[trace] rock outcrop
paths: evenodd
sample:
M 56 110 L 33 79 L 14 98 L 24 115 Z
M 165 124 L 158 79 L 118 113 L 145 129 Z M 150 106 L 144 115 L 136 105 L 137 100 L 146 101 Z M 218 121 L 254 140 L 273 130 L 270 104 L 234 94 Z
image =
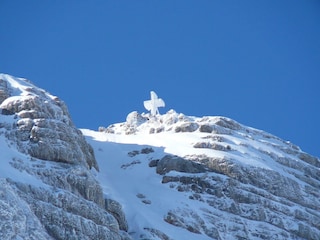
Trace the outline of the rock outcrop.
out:
M 20 88 L 15 88 L 9 85 L 9 81 L 0 78 L 1 93 L 0 102 L 0 108 L 2 112 L 8 115 L 14 115 L 17 119 L 14 126 L 8 129 L 7 137 L 13 140 L 17 143 L 19 150 L 28 154 L 36 158 L 67 163 L 78 163 L 82 161 L 81 164 L 98 169 L 92 148 L 87 144 L 79 130 L 75 128 L 72 122 L 66 106 L 59 98 L 53 96 L 25 81 L 21 80 Z M 16 81 L 9 77 L 2 76 L 2 78 L 7 78 Z
M 163 175 L 171 171 L 175 171 L 189 173 L 203 173 L 207 171 L 205 167 L 203 165 L 190 160 L 185 159 L 177 156 L 166 155 L 161 159 L 157 162 L 156 168 L 156 172 L 159 174 Z
M 173 184 L 178 191 L 188 193 L 193 200 L 207 203 L 208 207 L 202 209 L 204 215 L 185 208 L 179 208 L 169 211 L 164 220 L 172 225 L 187 229 L 192 232 L 205 234 L 211 238 L 218 239 L 320 239 L 320 196 L 319 192 L 320 182 L 319 159 L 303 152 L 296 146 L 264 132 L 244 127 L 230 119 L 222 118 L 212 124 L 206 123 L 205 128 L 200 128 L 198 132 L 211 133 L 201 139 L 205 141 L 194 144 L 194 148 L 205 149 L 218 152 L 212 156 L 206 155 L 188 155 L 183 158 L 179 157 L 180 164 L 176 164 L 178 158 L 173 156 L 169 165 L 166 160 L 171 157 L 167 156 L 160 160 L 157 165 L 157 173 L 164 175 L 162 183 Z M 220 227 L 226 220 L 232 228 L 224 228 Z M 178 177 L 176 173 L 171 176 L 170 171 L 182 172 L 182 176 Z M 200 164 L 202 168 L 186 167 L 192 164 Z M 217 214 L 217 210 L 230 214 L 226 219 L 224 214 Z M 193 173 L 204 173 L 205 174 L 193 176 Z M 254 222 L 258 224 L 251 227 Z M 223 151 L 223 157 L 219 157 Z M 187 171 L 191 175 L 186 175 Z
M 60 99 L 36 87 L 25 79 L 15 78 L 1 73 L 0 78 L 0 135 L 8 145 L 5 154 L 6 159 L 1 159 L 8 163 L 11 167 L 27 176 L 28 181 L 23 181 L 13 176 L 7 176 L 0 179 L 2 183 L 0 187 L 0 239 L 111 239 L 118 240 L 130 238 L 126 231 L 125 218 L 121 208 L 114 201 L 112 206 L 118 206 L 110 208 L 110 199 L 105 199 L 101 187 L 92 174 L 99 169 L 92 147 L 86 141 L 81 132 L 73 125 L 66 106 Z M 19 150 L 20 154 L 14 153 L 15 148 Z

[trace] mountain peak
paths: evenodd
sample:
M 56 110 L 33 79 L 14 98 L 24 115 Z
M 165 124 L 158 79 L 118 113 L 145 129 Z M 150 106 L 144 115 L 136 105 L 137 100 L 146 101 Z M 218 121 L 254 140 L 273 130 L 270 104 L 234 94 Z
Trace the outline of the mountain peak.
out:
M 264 160 L 270 158 L 270 154 L 278 158 L 282 158 L 289 154 L 299 159 L 316 166 L 320 166 L 319 159 L 303 152 L 298 146 L 264 131 L 243 125 L 232 119 L 221 116 L 207 116 L 201 117 L 187 116 L 170 109 L 166 114 L 153 116 L 149 113 L 138 113 L 136 110 L 128 114 L 125 122 L 112 124 L 106 128 L 100 127 L 99 132 L 110 134 L 106 136 L 115 136 L 113 139 L 118 135 L 129 135 L 138 136 L 130 139 L 138 139 L 143 138 L 148 140 L 141 143 L 146 144 L 151 141 L 158 146 L 166 146 L 170 148 L 166 141 L 171 143 L 170 139 L 175 139 L 192 147 L 194 152 L 199 152 L 198 155 L 202 154 L 213 157 L 220 156 L 224 158 L 236 160 L 246 165 L 257 166 L 262 166 L 268 169 L 275 169 L 274 161 Z M 174 150 L 170 153 L 179 155 Z M 185 150 L 187 153 L 191 150 Z M 186 155 L 181 156 L 186 158 Z
M 125 122 L 113 124 L 106 128 L 100 127 L 98 132 L 82 130 L 96 150 L 99 164 L 109 177 L 111 182 L 106 181 L 101 177 L 101 184 L 115 190 L 117 198 L 123 199 L 123 204 L 127 207 L 128 221 L 132 223 L 137 220 L 143 222 L 148 218 L 148 222 L 135 227 L 135 231 L 152 239 L 150 231 L 156 229 L 160 235 L 169 234 L 158 239 L 180 238 L 182 233 L 172 232 L 167 224 L 159 224 L 164 221 L 170 225 L 189 231 L 190 235 L 184 235 L 186 239 L 317 239 L 320 235 L 319 226 L 314 223 L 320 220 L 317 212 L 320 206 L 318 189 L 320 185 L 319 171 L 320 160 L 302 151 L 298 146 L 264 131 L 246 126 L 226 117 L 216 116 L 192 117 L 170 110 L 164 115 L 156 115 L 134 112 L 129 113 Z M 124 178 L 129 178 L 134 188 L 130 188 L 130 184 L 123 183 Z M 116 145 L 123 151 L 109 153 Z M 143 208 L 137 198 L 147 205 Z M 151 211 L 149 219 L 145 213 Z M 123 155 L 126 150 L 128 155 Z M 198 236 L 191 234 L 196 232 Z
M 1 212 L 8 213 L 0 225 L 0 238 L 71 239 L 114 239 L 118 240 L 141 239 L 319 239 L 320 183 L 319 171 L 320 160 L 304 152 L 297 146 L 266 132 L 246 126 L 230 118 L 219 116 L 193 117 L 171 110 L 160 116 L 156 108 L 165 104 L 154 94 L 145 105 L 152 112 L 146 113 L 130 112 L 125 122 L 113 124 L 106 128 L 100 127 L 98 131 L 76 129 L 72 122 L 65 104 L 58 98 L 41 89 L 24 79 L 0 74 L 0 157 L 3 163 L 0 173 L 0 197 Z
M 205 132 L 219 131 L 218 127 L 219 128 L 223 127 L 232 130 L 240 130 L 242 127 L 242 125 L 231 119 L 226 117 L 218 116 L 209 116 L 201 117 L 187 116 L 182 113 L 178 113 L 172 109 L 166 113 L 162 115 L 153 115 L 149 113 L 143 113 L 141 114 L 136 111 L 129 113 L 126 118 L 126 122 L 113 124 L 106 128 L 100 127 L 98 131 L 119 134 L 130 134 L 149 133 L 151 134 L 163 132 L 192 132 L 196 131 Z

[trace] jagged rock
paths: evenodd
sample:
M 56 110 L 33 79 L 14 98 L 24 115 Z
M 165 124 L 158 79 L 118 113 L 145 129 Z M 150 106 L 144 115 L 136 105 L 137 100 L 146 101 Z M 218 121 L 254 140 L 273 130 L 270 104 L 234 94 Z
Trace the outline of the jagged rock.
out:
M 8 86 L 7 81 L 4 81 L 6 80 L 0 78 L 0 104 L 7 98 L 9 97 Z
M 120 134 L 124 133 L 129 135 L 131 134 L 135 134 L 139 132 L 145 132 L 151 134 L 159 133 L 168 131 L 179 132 L 193 132 L 198 130 L 201 132 L 205 133 L 230 134 L 231 131 L 240 130 L 242 129 L 242 126 L 234 120 L 224 117 L 204 117 L 200 119 L 193 117 L 186 116 L 180 113 L 177 113 L 173 110 L 169 110 L 166 114 L 162 115 L 152 116 L 149 114 L 140 114 L 135 111 L 129 114 L 125 123 L 113 124 L 106 128 L 102 127 L 99 128 L 99 131 L 116 134 Z
M 216 125 L 226 128 L 233 130 L 239 130 L 241 129 L 241 125 L 235 121 L 231 119 L 223 117 L 220 117 L 215 123 Z
M 230 119 L 222 117 L 209 117 L 197 118 L 184 116 L 180 119 L 174 111 L 150 120 L 135 128 L 135 137 L 139 140 L 139 144 L 147 144 L 154 140 L 159 145 L 164 146 L 164 150 L 174 154 L 176 145 L 179 156 L 166 155 L 158 160 L 151 160 L 140 155 L 141 167 L 147 162 L 152 166 L 156 166 L 156 172 L 162 175 L 162 182 L 169 189 L 175 192 L 175 196 L 180 197 L 178 207 L 170 207 L 165 215 L 163 220 L 172 225 L 190 232 L 204 235 L 214 239 L 320 239 L 319 191 L 320 179 L 318 166 L 319 159 L 302 152 L 299 147 L 262 131 L 243 126 Z M 199 125 L 198 129 L 191 134 L 182 132 L 176 133 L 175 129 L 181 126 L 191 126 L 193 122 Z M 119 124 L 114 124 L 112 128 L 116 134 L 124 134 L 124 128 Z M 149 129 L 164 128 L 164 133 L 157 136 L 155 130 L 148 137 Z M 156 203 L 155 198 L 148 197 L 152 202 L 148 208 L 151 212 L 153 207 Z M 159 158 L 160 150 L 155 148 L 155 157 Z M 177 143 L 173 147 L 166 142 Z M 164 201 L 169 194 L 165 197 L 157 196 Z M 187 145 L 194 148 L 193 150 L 187 149 Z M 187 200 L 182 200 L 182 196 L 186 196 Z M 201 206 L 195 210 L 193 206 Z M 148 174 L 145 179 L 150 179 Z
M 198 173 L 205 172 L 206 168 L 202 165 L 182 158 L 177 156 L 167 155 L 158 161 L 157 165 L 156 170 L 157 173 L 162 175 L 169 172 L 173 170 L 180 172 L 194 173 Z
M 226 140 L 225 138 L 219 135 L 209 135 L 201 138 L 203 139 L 212 140 L 212 141 L 221 142 L 225 142 Z
M 202 132 L 211 133 L 213 130 L 212 126 L 205 124 L 201 125 L 200 124 L 199 131 Z
M 297 182 L 278 173 L 262 169 L 256 169 L 243 167 L 241 168 L 231 164 L 231 160 L 221 160 L 211 159 L 210 161 L 197 159 L 201 162 L 215 171 L 230 177 L 227 181 L 220 178 L 211 179 L 205 175 L 201 178 L 189 176 L 189 177 L 163 176 L 162 184 L 172 182 L 181 184 L 176 187 L 178 191 L 189 192 L 193 192 L 199 195 L 193 195 L 192 199 L 202 200 L 204 195 L 198 194 L 208 194 L 214 196 L 205 201 L 211 206 L 225 212 L 229 212 L 237 216 L 256 221 L 269 223 L 281 229 L 278 234 L 283 235 L 278 239 L 286 239 L 299 237 L 303 239 L 315 239 L 319 238 L 320 234 L 311 228 L 319 229 L 319 225 L 320 215 L 314 213 L 319 208 L 316 204 L 318 196 L 313 188 L 313 194 L 305 198 L 303 192 L 304 191 Z M 167 213 L 166 221 L 176 225 L 190 230 L 190 226 L 186 225 L 182 221 L 185 217 L 185 213 L 178 211 Z M 299 228 L 295 229 L 282 219 L 293 219 L 300 219 Z M 246 238 L 247 234 L 244 230 L 238 231 L 245 228 L 241 223 L 237 233 Z M 264 233 L 259 233 L 259 236 L 264 236 L 267 240 L 271 234 L 266 232 Z M 309 208 L 307 212 L 295 209 L 293 206 L 302 206 L 298 209 Z M 290 238 L 288 232 L 293 235 Z M 262 207 L 252 207 L 260 205 Z M 228 219 L 232 222 L 236 220 Z M 226 197 L 229 201 L 225 202 Z
M 59 162 L 72 163 L 79 163 L 80 161 L 84 161 L 84 164 L 91 168 L 92 167 L 98 168 L 94 158 L 94 154 L 92 148 L 84 141 L 83 137 L 77 129 L 71 128 L 67 125 L 61 122 L 57 122 L 56 120 L 46 119 L 42 119 L 33 121 L 33 126 L 30 132 L 30 139 L 37 139 L 29 145 L 28 153 L 32 156 L 37 158 L 55 161 Z M 21 125 L 19 130 L 25 126 Z
M 14 78 L 8 75 L 0 74 L 0 108 L 2 114 L 12 114 L 13 116 L 0 117 L 2 129 L 0 133 L 1 138 L 3 133 L 7 139 L 8 145 L 7 151 L 12 151 L 10 145 L 22 152 L 11 159 L 7 157 L 2 160 L 14 169 L 28 175 L 29 182 L 25 182 L 14 175 L 0 180 L 0 239 L 109 239 L 118 240 L 131 239 L 126 232 L 125 217 L 120 206 L 111 208 L 113 213 L 108 212 L 110 205 L 106 206 L 101 187 L 90 170 L 92 167 L 99 171 L 92 147 L 85 140 L 80 130 L 76 129 L 72 122 L 65 104 L 58 98 L 34 86 L 26 80 Z
M 124 231 L 128 231 L 128 224 L 124 214 L 122 210 L 122 206 L 116 201 L 111 199 L 105 199 L 105 207 L 107 210 L 109 212 L 116 218 L 119 225 L 119 228 Z
M 194 148 L 205 148 L 212 149 L 220 151 L 224 151 L 231 150 L 231 148 L 228 144 L 226 147 L 222 145 L 216 143 L 204 142 L 199 142 L 193 145 Z
M 188 117 L 171 110 L 165 115 L 152 116 L 135 112 L 128 115 L 127 122 L 99 129 L 99 131 L 114 134 L 136 134 L 129 139 L 138 139 L 139 145 L 119 144 L 120 153 L 113 152 L 109 155 L 104 155 L 102 160 L 114 161 L 106 156 L 111 156 L 116 160 L 109 166 L 118 166 L 120 181 L 138 176 L 135 180 L 136 185 L 122 196 L 128 197 L 133 196 L 124 209 L 136 204 L 138 210 L 147 209 L 149 215 L 141 214 L 134 209 L 129 209 L 131 227 L 127 222 L 120 204 L 114 200 L 106 199 L 98 180 L 102 175 L 90 167 L 97 168 L 92 150 L 72 123 L 65 105 L 58 99 L 26 82 L 21 83 L 22 89 L 14 88 L 4 80 L 0 81 L 0 141 L 7 148 L 9 155 L 0 151 L 2 163 L 10 166 L 14 171 L 7 174 L 5 178 L 0 179 L 0 239 L 97 239 L 131 239 L 126 230 L 138 239 L 170 239 L 175 230 L 193 238 L 232 239 L 320 239 L 320 188 L 319 159 L 301 151 L 299 147 L 262 131 L 246 127 L 230 119 L 222 117 Z M 108 154 L 100 141 L 94 148 L 101 154 Z M 145 216 L 159 218 L 161 222 L 152 221 Z M 153 194 L 146 186 L 157 187 Z M 151 144 L 156 142 L 157 146 L 147 146 L 142 144 Z M 147 166 L 154 167 L 159 176 Z M 94 144 L 94 136 L 87 139 Z M 118 135 L 115 139 L 127 140 Z M 121 190 L 117 189 L 117 194 L 122 195 Z M 106 185 L 112 189 L 112 182 Z M 106 172 L 106 164 L 101 164 Z M 180 156 L 166 155 L 170 153 Z M 116 174 L 111 179 L 116 180 Z M 177 145 L 169 146 L 172 142 Z M 16 146 L 21 152 L 17 153 Z M 68 142 L 75 142 L 74 146 Z
M 218 230 L 214 228 L 208 229 L 207 228 L 205 224 L 205 221 L 195 212 L 189 209 L 175 209 L 177 210 L 172 210 L 167 213 L 164 220 L 172 225 L 187 229 L 189 231 L 193 233 L 199 234 L 203 233 L 202 232 L 208 236 L 213 239 L 221 239 L 219 235 L 219 234 Z
M 301 154 L 300 152 L 298 157 L 302 160 L 306 162 L 319 168 L 320 168 L 320 160 L 315 157 L 312 156 L 308 154 L 302 152 Z
M 118 233 L 119 227 L 118 223 L 114 217 L 106 211 L 102 211 L 101 207 L 90 201 L 87 201 L 74 195 L 69 192 L 51 189 L 44 189 L 21 183 L 15 183 L 19 196 L 27 202 L 32 210 L 45 228 L 49 235 L 56 239 L 117 239 L 122 240 Z
M 176 127 L 175 130 L 175 132 L 193 132 L 197 130 L 199 126 L 197 123 L 189 122 L 191 123 L 187 123 L 181 124 L 182 125 Z
M 45 161 L 33 159 L 33 164 L 31 165 L 25 163 L 21 160 L 13 159 L 11 163 L 12 166 L 21 171 L 25 171 L 32 175 L 39 177 L 43 183 L 71 192 L 77 196 L 85 199 L 94 202 L 101 207 L 104 208 L 104 200 L 102 191 L 101 187 L 97 181 L 87 169 L 81 165 L 77 165 L 73 166 L 69 164 L 51 163 L 49 168 Z
M 150 166 L 148 167 L 156 167 L 158 165 L 159 159 L 154 159 L 150 161 L 148 165 Z
M 31 239 L 48 240 L 52 238 L 45 230 L 42 224 L 39 219 L 34 217 L 34 212 L 30 208 L 28 204 L 18 195 L 14 186 L 4 179 L 0 179 L 0 239 Z
M 174 182 L 178 182 L 180 178 L 175 176 L 165 176 L 167 175 L 163 176 L 162 181 L 162 183 Z
M 180 144 L 183 150 L 187 145 L 195 148 L 191 155 L 188 148 L 185 153 L 180 149 L 176 151 L 180 156 L 166 155 L 158 160 L 149 160 L 149 166 L 156 167 L 156 172 L 162 175 L 162 184 L 168 184 L 169 188 L 188 197 L 191 201 L 199 201 L 202 207 L 194 211 L 190 207 L 171 209 L 165 216 L 165 221 L 180 228 L 216 239 L 320 239 L 320 199 L 319 189 L 320 185 L 320 178 L 319 171 L 320 163 L 319 159 L 301 151 L 297 146 L 265 132 L 242 125 L 231 119 L 223 117 L 205 117 L 199 118 L 185 116 L 170 110 L 167 114 L 158 116 L 150 119 L 133 130 L 138 138 L 140 133 L 139 143 L 148 143 L 149 136 L 144 133 L 152 133 L 150 140 L 157 138 L 155 129 L 162 128 L 164 133 L 155 140 L 171 153 L 175 153 L 175 148 L 167 144 L 166 140 Z M 117 134 L 123 134 L 125 129 L 121 123 L 112 125 L 111 129 Z M 185 201 L 183 206 L 189 206 L 189 202 Z M 161 137 L 166 138 L 160 142 Z M 196 136 L 200 140 L 194 140 Z
M 153 153 L 154 152 L 153 148 L 149 147 L 147 147 L 142 149 L 141 148 L 141 152 L 140 150 L 141 154 L 146 154 Z
M 5 90 L 7 98 L 1 102 L 0 108 L 4 111 L 16 114 L 19 118 L 16 125 L 7 133 L 7 137 L 12 140 L 17 139 L 19 150 L 27 153 L 34 157 L 47 160 L 72 163 L 81 163 L 86 165 L 90 168 L 93 167 L 98 168 L 91 146 L 87 144 L 82 134 L 73 124 L 71 120 L 66 106 L 59 98 L 50 96 L 43 91 L 33 87 L 29 87 L 24 89 L 26 96 L 10 96 L 10 92 L 13 92 L 8 85 Z

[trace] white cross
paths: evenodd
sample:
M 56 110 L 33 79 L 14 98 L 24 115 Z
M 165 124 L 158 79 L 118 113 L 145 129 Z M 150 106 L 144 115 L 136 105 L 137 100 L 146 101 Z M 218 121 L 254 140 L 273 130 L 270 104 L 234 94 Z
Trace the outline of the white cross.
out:
M 158 107 L 165 107 L 165 102 L 160 98 L 158 98 L 158 97 L 154 91 L 152 91 L 150 92 L 151 98 L 151 100 L 144 101 L 144 107 L 149 111 L 150 111 L 152 116 L 156 116 L 154 115 L 159 114 Z

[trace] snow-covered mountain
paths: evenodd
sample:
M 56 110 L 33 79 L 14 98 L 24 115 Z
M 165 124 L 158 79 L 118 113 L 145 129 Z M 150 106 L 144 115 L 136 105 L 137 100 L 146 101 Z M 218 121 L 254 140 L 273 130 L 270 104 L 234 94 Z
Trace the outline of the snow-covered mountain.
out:
M 162 116 L 135 112 L 128 114 L 126 121 L 106 127 L 100 127 L 98 131 L 74 128 L 66 107 L 62 101 L 25 80 L 2 74 L 0 78 L 0 156 L 2 163 L 0 174 L 0 239 L 212 239 L 320 239 L 320 160 L 304 152 L 297 146 L 263 131 L 251 128 L 225 117 L 189 117 L 171 110 Z
M 126 122 L 112 125 L 107 128 L 100 128 L 100 132 L 82 130 L 88 141 L 94 147 L 100 170 L 97 179 L 111 198 L 115 198 L 123 205 L 129 224 L 129 232 L 137 239 L 200 239 L 320 239 L 320 189 L 320 160 L 305 153 L 292 143 L 284 141 L 268 133 L 242 125 L 233 120 L 223 117 L 187 117 L 172 110 L 164 115 L 154 117 L 148 114 L 129 113 Z

